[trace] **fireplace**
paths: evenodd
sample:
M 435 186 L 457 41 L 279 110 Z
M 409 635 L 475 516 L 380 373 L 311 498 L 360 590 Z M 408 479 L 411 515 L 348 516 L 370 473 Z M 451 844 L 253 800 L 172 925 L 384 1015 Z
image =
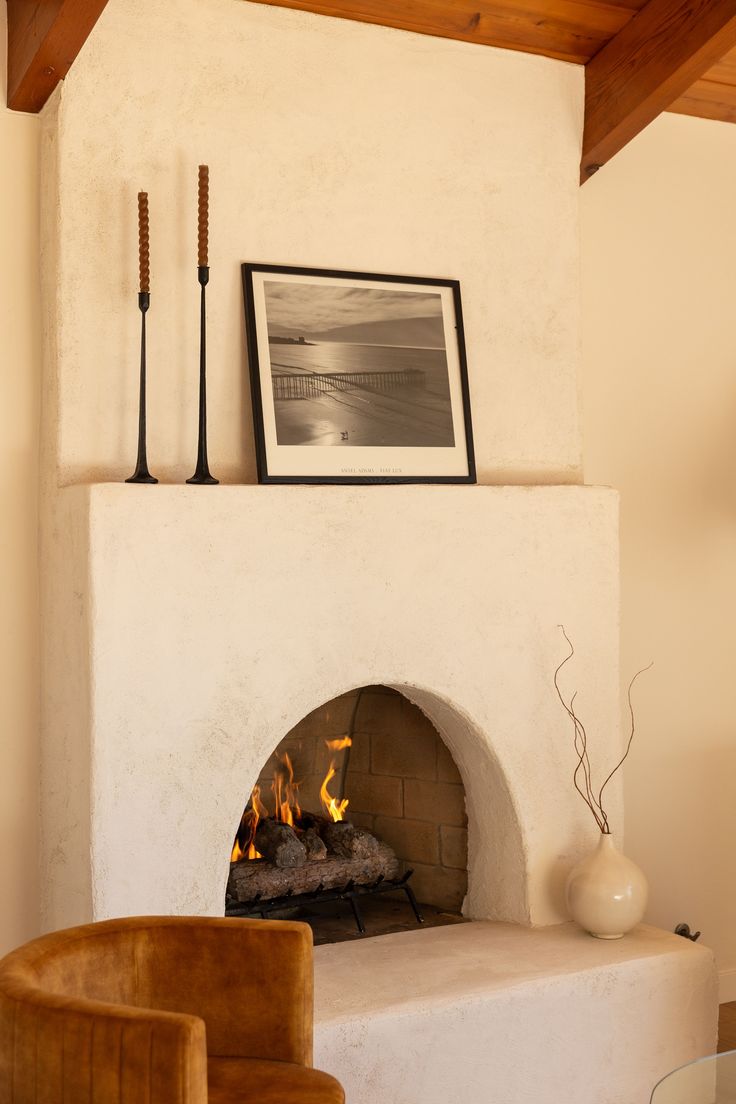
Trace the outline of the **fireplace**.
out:
M 582 74 L 574 66 L 261 5 L 194 0 L 148 5 L 122 0 L 107 7 L 66 82 L 56 92 L 42 119 L 44 297 L 42 884 L 45 928 L 141 913 L 222 915 L 234 836 L 248 796 L 286 733 L 364 687 L 384 687 L 395 709 L 410 701 L 434 727 L 460 776 L 467 819 L 467 847 L 442 878 L 468 922 L 324 945 L 315 952 L 316 1059 L 344 1081 L 352 1104 L 447 1101 L 524 1100 L 546 1095 L 575 1104 L 640 1101 L 657 1075 L 705 1050 L 715 995 L 706 949 L 650 930 L 606 946 L 565 923 L 564 877 L 595 840 L 594 824 L 573 789 L 570 734 L 552 690 L 551 675 L 565 650 L 557 625 L 563 623 L 575 644 L 577 701 L 601 764 L 619 754 L 617 495 L 574 483 L 582 479 L 577 410 L 578 318 L 577 198 Z M 478 486 L 256 487 L 237 265 L 247 259 L 461 279 Z M 200 159 L 213 168 L 210 442 L 218 487 L 186 487 L 196 449 L 196 287 L 189 246 L 191 188 Z M 136 408 L 135 191 L 151 192 L 154 293 L 150 330 L 149 453 L 159 486 L 122 486 L 132 467 Z M 348 812 L 378 822 L 427 900 L 434 864 L 401 851 L 406 827 L 360 795 L 389 777 L 429 786 L 399 763 L 350 784 Z M 611 783 L 611 822 L 623 825 L 619 777 Z
M 162 912 L 222 915 L 234 836 L 247 798 L 284 735 L 321 719 L 320 735 L 344 734 L 355 690 L 364 686 L 355 751 L 346 795 L 362 827 L 379 828 L 402 862 L 413 865 L 417 897 L 471 917 L 543 925 L 565 919 L 562 891 L 568 867 L 591 845 L 591 826 L 570 782 L 573 749 L 550 682 L 564 644 L 557 625 L 564 622 L 577 647 L 576 686 L 601 760 L 614 761 L 618 750 L 616 497 L 613 492 L 590 488 L 397 487 L 381 488 L 219 487 L 200 495 L 182 486 L 139 488 L 106 484 L 60 491 L 47 629 L 57 648 L 49 657 L 44 781 L 46 922 L 50 927 L 107 916 Z M 426 793 L 442 794 L 449 812 L 433 842 L 408 830 L 425 819 Z M 433 779 L 410 761 L 424 739 L 430 739 Z M 611 814 L 620 823 L 620 787 L 614 779 Z M 463 853 L 462 789 L 467 817 L 467 865 Z M 324 763 L 303 781 L 314 793 Z M 371 773 L 364 771 L 369 736 Z M 400 788 L 404 806 L 390 805 Z
M 283 738 L 261 772 L 248 801 L 234 843 L 226 899 L 227 915 L 267 915 L 288 913 L 310 920 L 317 942 L 333 941 L 359 933 L 375 934 L 428 923 L 434 925 L 458 920 L 467 891 L 467 819 L 462 778 L 441 735 L 419 708 L 398 692 L 382 685 L 358 688 L 315 709 Z
M 563 882 L 570 867 L 592 845 L 595 833 L 586 809 L 572 788 L 571 736 L 554 694 L 551 677 L 564 651 L 559 622 L 575 641 L 577 703 L 599 761 L 615 762 L 620 746 L 618 729 L 616 495 L 587 487 L 285 487 L 143 488 L 103 484 L 65 488 L 56 497 L 45 633 L 47 644 L 44 768 L 44 878 L 46 923 L 50 928 L 114 916 L 152 913 L 222 915 L 234 835 L 248 797 L 284 737 L 319 718 L 319 740 L 343 735 L 357 688 L 367 688 L 362 731 L 380 702 L 395 714 L 389 728 L 371 720 L 369 763 L 388 772 L 361 780 L 401 778 L 404 796 L 413 789 L 409 762 L 379 762 L 382 755 L 411 749 L 409 720 L 402 740 L 381 739 L 414 705 L 441 736 L 436 767 L 444 748 L 459 772 L 467 816 L 467 882 L 462 923 L 321 945 L 315 951 L 316 1061 L 342 1079 L 354 1104 L 422 1099 L 433 1104 L 457 1095 L 458 1077 L 469 1104 L 485 1101 L 489 1084 L 502 1100 L 533 1099 L 543 1083 L 555 1100 L 634 1102 L 662 1071 L 707 1049 L 716 1009 L 714 965 L 705 947 L 646 928 L 610 945 L 564 922 Z M 620 782 L 613 780 L 611 817 L 622 823 Z M 344 795 L 363 806 L 359 784 Z M 388 817 L 370 804 L 360 816 Z
M 564 921 L 563 879 L 595 839 L 586 809 L 572 788 L 571 738 L 551 683 L 562 649 L 561 621 L 575 642 L 577 702 L 600 760 L 616 762 L 618 736 L 616 499 L 613 492 L 591 488 L 395 487 L 358 488 L 228 487 L 202 488 L 99 486 L 66 488 L 58 496 L 53 568 L 45 636 L 56 643 L 48 662 L 44 778 L 46 925 L 145 913 L 222 915 L 234 836 L 245 802 L 282 739 L 317 714 L 320 740 L 344 734 L 356 688 L 367 687 L 362 730 L 379 704 L 407 715 L 410 701 L 437 731 L 460 775 L 467 814 L 467 892 L 461 908 L 470 922 L 326 944 L 315 949 L 315 1061 L 338 1075 L 355 1104 L 421 1099 L 434 1104 L 456 1095 L 460 1069 L 468 1104 L 484 1102 L 490 1084 L 501 1100 L 533 1099 L 543 1083 L 555 1100 L 633 1102 L 665 1070 L 707 1048 L 716 1008 L 713 963 L 705 948 L 647 928 L 612 944 L 593 939 Z M 410 749 L 411 739 L 380 741 L 381 721 L 371 723 L 371 753 Z M 382 762 L 396 773 L 410 792 L 410 763 Z M 621 787 L 616 779 L 610 816 L 621 824 Z

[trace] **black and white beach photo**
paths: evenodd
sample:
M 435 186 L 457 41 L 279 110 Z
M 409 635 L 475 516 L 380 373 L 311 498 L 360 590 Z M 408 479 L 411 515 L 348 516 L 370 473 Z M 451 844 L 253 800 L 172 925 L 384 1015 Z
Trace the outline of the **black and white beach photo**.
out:
M 264 452 L 260 475 L 344 481 L 467 478 L 472 475 L 464 357 L 458 323 L 459 287 L 453 282 L 243 265 L 257 436 Z M 463 458 L 458 471 L 458 452 Z

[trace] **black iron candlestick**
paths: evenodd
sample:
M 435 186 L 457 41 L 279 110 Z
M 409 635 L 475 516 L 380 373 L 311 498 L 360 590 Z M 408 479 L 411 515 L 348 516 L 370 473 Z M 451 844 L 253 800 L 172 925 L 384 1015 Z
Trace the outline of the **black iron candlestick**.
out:
M 198 277 L 201 290 L 200 317 L 200 363 L 199 386 L 199 432 L 197 465 L 194 475 L 186 482 L 190 484 L 216 485 L 219 481 L 209 472 L 207 453 L 206 373 L 206 287 L 209 281 L 208 248 L 209 170 L 208 165 L 199 165 L 198 172 Z
M 139 413 L 139 428 L 137 462 L 134 474 L 126 480 L 126 483 L 134 483 L 155 484 L 159 481 L 152 476 L 148 468 L 146 438 L 146 314 L 150 305 L 150 293 L 146 291 L 140 291 L 138 297 L 138 302 L 141 313 L 141 347 L 140 370 Z
M 209 267 L 205 265 L 198 265 L 198 278 L 201 289 L 200 316 L 200 362 L 199 385 L 199 427 L 197 463 L 194 475 L 185 482 L 189 484 L 198 484 L 215 485 L 220 482 L 209 471 L 207 452 L 206 372 L 206 288 L 209 278 Z

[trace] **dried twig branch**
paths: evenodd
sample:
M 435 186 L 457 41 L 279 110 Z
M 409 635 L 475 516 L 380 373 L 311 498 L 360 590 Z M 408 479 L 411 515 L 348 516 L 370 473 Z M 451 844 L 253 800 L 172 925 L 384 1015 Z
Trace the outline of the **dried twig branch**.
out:
M 653 662 L 636 672 L 629 684 L 627 695 L 631 720 L 631 729 L 626 748 L 622 757 L 605 779 L 596 796 L 592 782 L 592 773 L 587 749 L 588 743 L 586 730 L 575 712 L 574 705 L 577 694 L 577 690 L 571 695 L 570 703 L 566 702 L 559 685 L 558 677 L 561 670 L 575 654 L 574 647 L 563 626 L 559 625 L 562 633 L 570 649 L 569 653 L 556 668 L 553 678 L 555 689 L 560 702 L 573 723 L 574 735 L 574 747 L 578 760 L 573 776 L 573 781 L 575 788 L 586 803 L 595 819 L 601 833 L 610 835 L 610 827 L 607 814 L 602 803 L 603 792 L 608 784 L 626 760 L 630 752 L 635 730 L 633 706 L 631 696 L 632 687 L 639 675 L 653 667 Z M 583 786 L 580 785 L 579 776 L 582 770 Z
M 571 651 L 562 661 L 554 672 L 553 680 L 558 697 L 564 709 L 573 722 L 574 730 L 574 747 L 579 759 L 573 774 L 573 782 L 576 789 L 590 809 L 596 821 L 601 832 L 606 832 L 607 821 L 594 796 L 591 779 L 591 771 L 587 748 L 587 734 L 583 725 L 575 713 L 574 708 L 576 692 L 572 696 L 569 704 L 565 701 L 560 688 L 558 678 L 560 672 L 565 665 L 574 655 L 574 648 L 563 627 L 560 626 Z M 579 775 L 582 769 L 584 789 L 580 786 Z
M 575 723 L 575 735 L 574 746 L 579 758 L 578 764 L 573 778 L 573 782 L 582 764 L 584 774 L 585 786 L 585 793 L 582 792 L 576 782 L 576 788 L 589 806 L 602 832 L 607 830 L 607 818 L 604 811 L 594 796 L 592 781 L 592 773 L 587 748 L 587 732 L 574 711 L 574 702 L 578 692 L 574 692 L 570 702 L 570 711 Z
M 600 804 L 603 792 L 608 783 L 623 764 L 628 757 L 631 747 L 635 732 L 635 721 L 631 696 L 631 691 L 636 680 L 641 674 L 650 669 L 654 665 L 652 660 L 648 665 L 636 672 L 629 684 L 627 694 L 630 717 L 630 733 L 626 748 L 622 757 L 604 781 L 600 789 L 598 797 L 598 803 Z

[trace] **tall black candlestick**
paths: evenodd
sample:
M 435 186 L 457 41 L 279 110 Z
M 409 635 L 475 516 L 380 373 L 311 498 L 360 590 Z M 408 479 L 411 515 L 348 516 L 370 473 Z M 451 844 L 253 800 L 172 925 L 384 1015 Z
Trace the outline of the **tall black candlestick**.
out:
M 139 398 L 139 426 L 137 464 L 134 474 L 125 481 L 129 483 L 157 484 L 158 480 L 150 474 L 147 461 L 146 433 L 147 428 L 146 419 L 146 314 L 150 305 L 150 271 L 148 197 L 147 193 L 141 192 L 138 196 L 139 254 L 140 290 L 138 296 L 138 304 L 141 315 L 141 342 Z
M 187 480 L 187 484 L 200 484 L 215 485 L 219 482 L 209 471 L 207 452 L 206 374 L 206 286 L 209 280 L 208 253 L 208 215 L 209 173 L 208 166 L 200 165 L 198 176 L 198 279 L 200 286 L 200 360 L 199 383 L 199 427 L 197 463 L 194 475 Z

